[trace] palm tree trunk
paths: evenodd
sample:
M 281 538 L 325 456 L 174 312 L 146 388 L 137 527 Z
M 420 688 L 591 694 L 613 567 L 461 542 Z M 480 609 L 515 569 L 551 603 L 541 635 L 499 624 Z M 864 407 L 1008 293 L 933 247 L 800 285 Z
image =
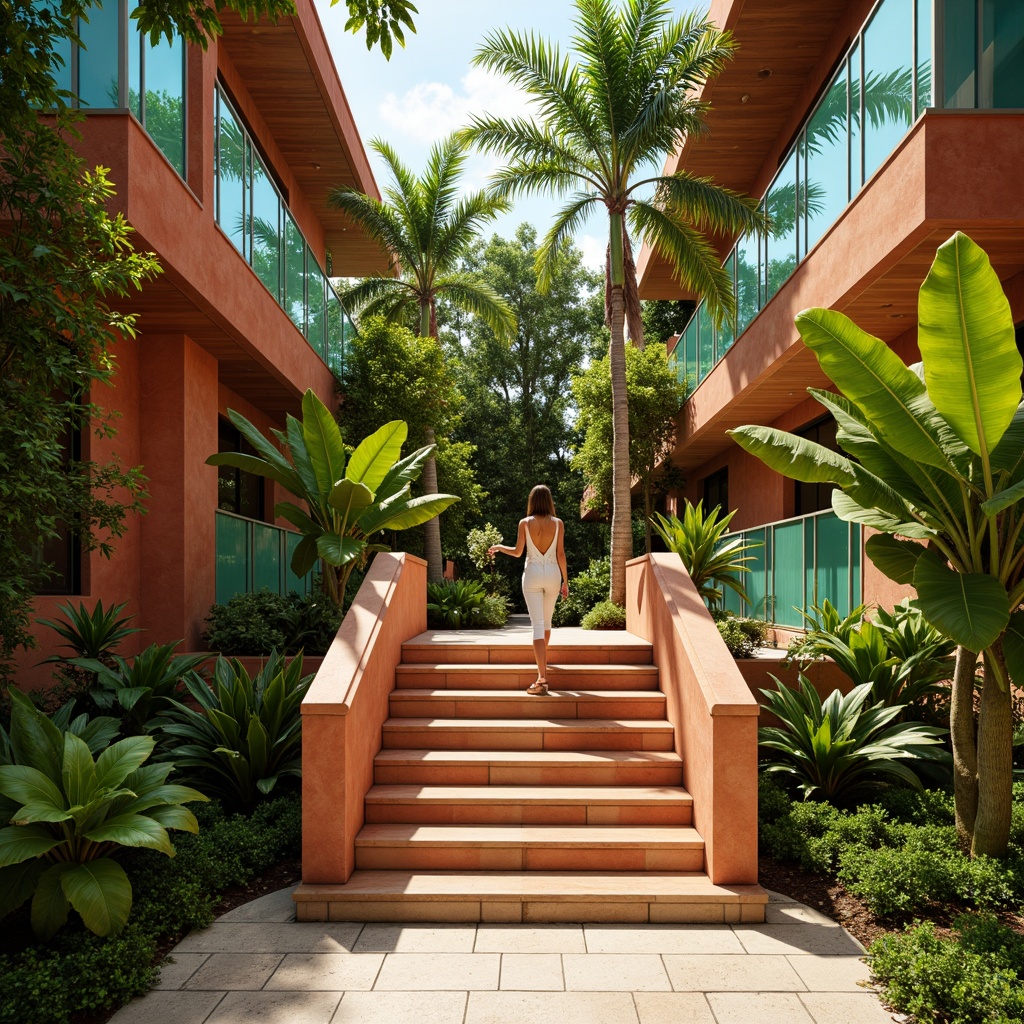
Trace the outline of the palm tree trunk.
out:
M 956 825 L 959 840 L 965 852 L 971 850 L 978 804 L 978 773 L 974 713 L 974 696 L 977 655 L 963 647 L 958 647 L 952 684 L 950 722 L 953 758 L 954 793 Z
M 610 601 L 625 606 L 625 564 L 632 555 L 631 497 L 630 486 L 628 401 L 626 387 L 624 323 L 625 319 L 622 232 L 622 213 L 611 213 L 610 218 L 610 358 L 613 428 L 612 475 L 611 570 Z
M 986 666 L 978 728 L 977 751 L 977 780 L 978 802 L 971 854 L 1005 858 L 1008 846 L 1012 809 L 1012 711 L 1009 683 L 1000 687 L 994 667 L 1001 667 L 1004 680 L 1006 675 L 1000 640 L 986 654 Z

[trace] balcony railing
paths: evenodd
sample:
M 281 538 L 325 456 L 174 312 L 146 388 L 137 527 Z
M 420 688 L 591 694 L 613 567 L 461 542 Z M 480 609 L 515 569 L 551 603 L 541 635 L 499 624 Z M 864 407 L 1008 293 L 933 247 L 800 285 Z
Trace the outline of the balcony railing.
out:
M 762 546 L 748 553 L 754 557 L 747 564 L 751 571 L 741 574 L 741 582 L 750 599 L 749 605 L 726 588 L 725 607 L 737 614 L 753 616 L 785 627 L 803 627 L 805 622 L 800 612 L 827 599 L 844 615 L 862 602 L 862 553 L 860 524 L 843 522 L 830 510 L 767 524 L 728 535 L 742 537 L 747 543 L 758 543 Z
M 221 605 L 237 594 L 266 590 L 283 595 L 293 591 L 303 594 L 311 592 L 313 584 L 313 573 L 298 578 L 290 569 L 292 554 L 302 537 L 298 533 L 221 510 L 216 510 L 216 602 Z

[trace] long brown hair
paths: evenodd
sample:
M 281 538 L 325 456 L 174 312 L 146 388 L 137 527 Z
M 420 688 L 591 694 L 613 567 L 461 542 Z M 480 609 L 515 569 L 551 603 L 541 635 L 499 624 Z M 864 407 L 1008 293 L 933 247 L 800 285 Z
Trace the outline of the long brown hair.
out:
M 527 516 L 555 516 L 555 509 L 553 500 L 550 490 L 546 485 L 540 484 L 532 488 L 528 497 Z

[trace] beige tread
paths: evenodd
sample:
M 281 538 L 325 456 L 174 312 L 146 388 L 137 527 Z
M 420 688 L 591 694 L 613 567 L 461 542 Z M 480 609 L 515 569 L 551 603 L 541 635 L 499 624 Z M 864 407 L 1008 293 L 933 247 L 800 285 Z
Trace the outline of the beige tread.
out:
M 626 805 L 657 803 L 692 805 L 692 796 L 682 787 L 604 786 L 551 787 L 509 786 L 427 786 L 405 785 L 375 786 L 366 793 L 366 803 L 415 803 L 430 802 L 453 803 L 533 803 L 549 805 L 570 804 L 599 805 L 603 804 Z
M 519 663 L 424 662 L 402 663 L 396 667 L 396 686 L 400 689 L 428 686 L 434 688 L 464 688 L 468 685 L 474 688 L 502 690 L 524 688 L 536 678 L 536 664 L 532 661 Z M 553 688 L 584 688 L 592 690 L 658 690 L 658 668 L 651 664 L 607 663 L 562 664 L 548 664 L 548 681 Z
M 356 837 L 356 847 L 409 845 L 443 847 L 516 847 L 526 845 L 559 848 L 587 848 L 597 846 L 612 848 L 628 848 L 640 845 L 655 849 L 685 848 L 702 850 L 705 843 L 694 828 L 686 826 L 434 826 L 403 824 L 373 824 L 364 826 Z
M 541 697 L 528 694 L 525 690 L 451 689 L 395 689 L 390 694 L 390 713 L 396 717 L 455 717 L 465 719 L 509 718 L 546 719 L 578 719 L 582 718 L 663 720 L 665 716 L 666 699 L 660 691 L 625 690 L 613 691 L 569 690 L 552 686 L 548 694 Z
M 403 643 L 403 662 L 452 662 L 501 664 L 533 662 L 533 648 L 529 636 L 491 632 L 491 636 L 482 636 L 482 631 L 429 631 Z M 623 633 L 603 633 L 598 641 L 582 642 L 566 642 L 557 629 L 547 650 L 550 663 L 557 665 L 575 663 L 612 663 L 649 664 L 653 661 L 653 646 L 642 638 Z

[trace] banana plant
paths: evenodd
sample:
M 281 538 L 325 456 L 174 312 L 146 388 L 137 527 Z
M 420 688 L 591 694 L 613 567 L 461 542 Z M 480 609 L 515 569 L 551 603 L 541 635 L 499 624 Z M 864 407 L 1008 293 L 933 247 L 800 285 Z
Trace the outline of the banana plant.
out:
M 63 926 L 72 907 L 88 929 L 103 937 L 119 933 L 128 919 L 132 902 L 131 883 L 116 858 L 128 847 L 147 847 L 174 856 L 168 828 L 198 832 L 195 816 L 181 804 L 208 799 L 194 789 L 165 782 L 174 764 L 144 764 L 156 746 L 152 737 L 132 736 L 105 747 L 95 759 L 85 738 L 70 729 L 62 730 L 23 694 L 11 688 L 12 718 L 9 742 L 13 763 L 0 765 L 0 809 L 12 824 L 0 829 L 0 916 L 6 915 L 31 897 L 31 926 L 38 937 L 46 941 Z
M 1024 686 L 1024 409 L 1020 377 L 1022 369 L 1009 303 L 985 251 L 959 231 L 940 247 L 919 293 L 918 344 L 923 362 L 909 367 L 881 340 L 868 334 L 839 312 L 812 308 L 796 316 L 797 329 L 838 391 L 808 390 L 837 420 L 839 445 L 849 457 L 777 429 L 747 425 L 730 432 L 739 445 L 777 471 L 800 481 L 837 484 L 831 504 L 839 517 L 880 531 L 866 541 L 865 552 L 886 576 L 917 589 L 916 605 L 931 625 L 958 645 L 951 708 L 957 826 L 974 854 L 1005 856 L 1009 837 L 1012 775 L 1012 723 L 1010 681 Z M 975 669 L 979 654 L 985 667 L 976 737 L 973 709 Z
M 348 456 L 337 421 L 310 388 L 302 399 L 302 421 L 288 414 L 285 431 L 272 430 L 285 454 L 273 445 L 252 423 L 232 409 L 228 418 L 253 447 L 257 455 L 234 452 L 215 453 L 206 460 L 211 465 L 226 465 L 274 480 L 306 504 L 305 510 L 289 500 L 275 505 L 275 515 L 286 519 L 303 534 L 290 563 L 297 576 L 305 576 L 320 558 L 327 593 L 340 608 L 349 576 L 357 566 L 362 568 L 373 552 L 390 549 L 370 539 L 384 530 L 399 531 L 425 524 L 460 498 L 443 493 L 411 497 L 411 488 L 437 446 L 428 445 L 403 458 L 399 458 L 408 430 L 405 421 L 393 420 L 365 439 Z

